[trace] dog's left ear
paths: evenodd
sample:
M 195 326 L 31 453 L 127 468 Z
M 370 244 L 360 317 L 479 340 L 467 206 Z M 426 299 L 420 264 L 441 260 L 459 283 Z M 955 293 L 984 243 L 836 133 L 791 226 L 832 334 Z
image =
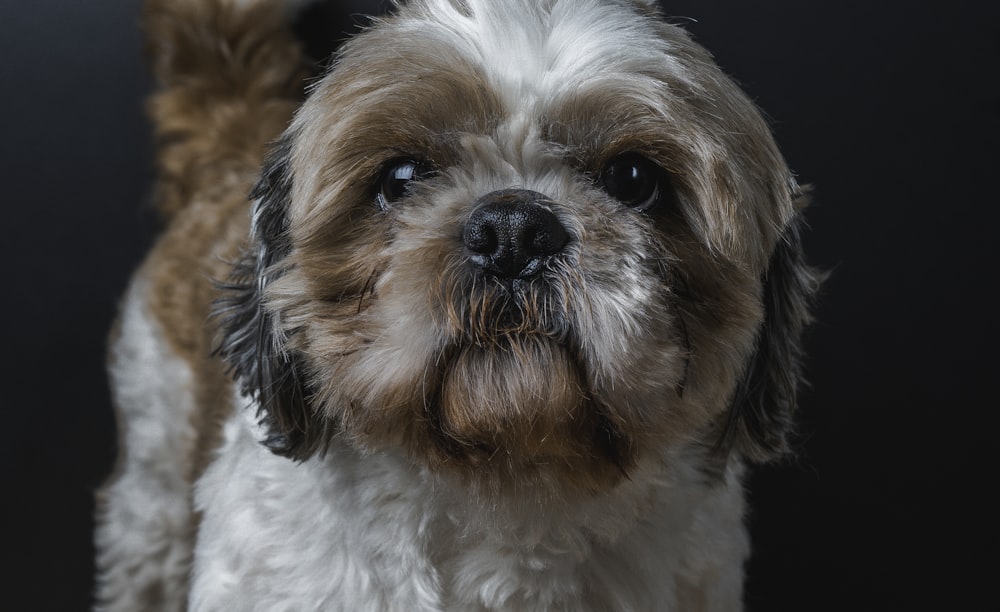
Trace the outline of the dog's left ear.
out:
M 258 419 L 269 431 L 262 443 L 275 453 L 297 459 L 305 459 L 316 449 L 308 441 L 311 421 L 303 359 L 287 346 L 287 339 L 277 322 L 275 314 L 267 309 L 265 292 L 268 285 L 285 273 L 285 261 L 292 247 L 288 233 L 288 210 L 290 203 L 292 179 L 289 167 L 291 140 L 287 135 L 276 143 L 265 162 L 261 177 L 250 196 L 255 201 L 250 239 L 246 250 L 234 265 L 228 282 L 221 285 L 222 296 L 216 301 L 213 314 L 220 321 L 221 341 L 217 352 L 229 365 L 243 392 L 256 400 L 259 407 Z
M 789 452 L 788 438 L 792 428 L 802 370 L 802 334 L 811 317 L 813 299 L 823 276 L 805 263 L 800 234 L 804 222 L 802 212 L 808 201 L 807 192 L 796 187 L 795 207 L 798 212 L 786 228 L 771 256 L 763 283 L 764 320 L 758 335 L 756 349 L 737 389 L 718 441 L 718 449 L 725 454 L 735 450 L 751 460 L 761 462 L 775 458 Z

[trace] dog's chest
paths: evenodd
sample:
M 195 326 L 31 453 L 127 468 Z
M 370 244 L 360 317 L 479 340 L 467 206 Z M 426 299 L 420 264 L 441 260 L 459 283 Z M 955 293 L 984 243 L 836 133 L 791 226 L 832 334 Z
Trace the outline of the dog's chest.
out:
M 530 522 L 485 528 L 466 515 L 459 497 L 435 489 L 400 457 L 384 454 L 362 457 L 351 451 L 334 448 L 324 458 L 298 463 L 272 455 L 254 439 L 254 427 L 238 414 L 226 425 L 225 442 L 218 458 L 197 484 L 196 503 L 202 512 L 191 597 L 192 609 L 457 610 L 525 610 L 670 609 L 692 589 L 690 577 L 707 571 L 704 554 L 692 562 L 689 548 L 692 537 L 699 539 L 713 569 L 734 565 L 732 556 L 742 559 L 746 545 L 739 519 L 740 503 L 727 498 L 711 505 L 713 512 L 693 511 L 694 505 L 679 497 L 670 508 L 654 508 L 649 516 L 629 517 L 611 508 L 604 525 L 577 525 L 600 517 L 570 516 L 564 524 L 551 524 L 532 530 Z M 710 520 L 719 531 L 706 538 L 699 534 L 698 521 Z M 731 505 L 737 516 L 712 516 Z M 694 609 L 734 609 L 727 606 Z

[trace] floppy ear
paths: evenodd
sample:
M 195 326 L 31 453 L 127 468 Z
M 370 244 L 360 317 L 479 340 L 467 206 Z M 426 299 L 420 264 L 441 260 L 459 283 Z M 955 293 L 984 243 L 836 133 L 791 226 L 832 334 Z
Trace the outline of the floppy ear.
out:
M 811 319 L 810 308 L 822 276 L 805 264 L 801 243 L 800 231 L 804 221 L 800 211 L 786 228 L 771 257 L 763 283 L 764 320 L 757 339 L 757 346 L 737 389 L 718 442 L 718 449 L 725 453 L 735 450 L 753 461 L 767 461 L 788 452 L 788 437 L 792 429 L 798 386 L 801 380 L 802 332 Z M 799 193 L 795 207 L 800 210 L 805 207 L 806 195 Z
M 265 301 L 266 286 L 285 272 L 284 263 L 291 249 L 287 212 L 289 207 L 292 179 L 289 166 L 291 140 L 287 135 L 277 142 L 265 161 L 261 178 L 249 196 L 255 200 L 250 239 L 246 250 L 235 264 L 228 281 L 221 285 L 222 296 L 216 301 L 213 315 L 220 320 L 221 342 L 217 351 L 228 364 L 242 391 L 256 400 L 259 406 L 258 419 L 270 431 L 263 444 L 277 454 L 303 460 L 315 451 L 315 444 L 309 443 L 311 418 L 302 357 L 288 348 L 285 335 L 277 325 L 275 314 L 268 310 Z

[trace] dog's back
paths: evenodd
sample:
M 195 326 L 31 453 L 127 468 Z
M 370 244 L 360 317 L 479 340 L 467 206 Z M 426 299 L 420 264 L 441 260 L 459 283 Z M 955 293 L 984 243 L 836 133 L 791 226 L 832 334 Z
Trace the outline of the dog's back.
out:
M 148 103 L 157 141 L 158 178 L 154 198 L 165 222 L 164 232 L 131 283 L 110 341 L 110 378 L 119 424 L 120 453 L 116 473 L 98 495 L 98 608 L 120 610 L 183 609 L 185 602 L 196 518 L 191 505 L 191 485 L 206 464 L 231 395 L 220 362 L 210 356 L 215 341 L 209 327 L 210 307 L 217 294 L 216 281 L 225 278 L 247 235 L 250 205 L 247 198 L 256 178 L 267 144 L 281 133 L 302 97 L 308 66 L 288 24 L 291 16 L 287 2 L 222 0 L 148 0 L 143 17 L 152 69 L 159 87 Z

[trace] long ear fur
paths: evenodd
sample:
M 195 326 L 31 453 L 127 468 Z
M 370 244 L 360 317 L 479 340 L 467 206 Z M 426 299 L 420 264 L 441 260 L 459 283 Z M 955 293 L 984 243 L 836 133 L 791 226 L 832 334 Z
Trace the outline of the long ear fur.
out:
M 801 379 L 802 333 L 810 320 L 813 299 L 823 276 L 805 264 L 800 233 L 803 222 L 801 211 L 787 227 L 771 257 L 764 281 L 763 294 L 765 318 L 758 336 L 756 350 L 737 389 L 718 442 L 718 450 L 726 454 L 734 450 L 754 461 L 763 462 L 789 452 L 788 438 L 792 428 L 798 388 Z M 806 195 L 799 193 L 796 204 L 799 210 L 805 207 Z
M 258 418 L 270 431 L 263 443 L 275 453 L 297 459 L 305 459 L 316 451 L 319 444 L 308 402 L 309 396 L 302 357 L 287 348 L 286 339 L 265 303 L 265 289 L 269 283 L 284 273 L 284 261 L 291 249 L 287 218 L 292 180 L 289 165 L 291 139 L 286 134 L 274 147 L 265 162 L 261 178 L 250 195 L 255 201 L 250 240 L 247 250 L 233 267 L 229 281 L 222 285 L 223 296 L 215 303 L 214 315 L 221 320 L 221 343 L 217 351 L 229 365 L 243 392 L 253 397 L 259 405 Z

